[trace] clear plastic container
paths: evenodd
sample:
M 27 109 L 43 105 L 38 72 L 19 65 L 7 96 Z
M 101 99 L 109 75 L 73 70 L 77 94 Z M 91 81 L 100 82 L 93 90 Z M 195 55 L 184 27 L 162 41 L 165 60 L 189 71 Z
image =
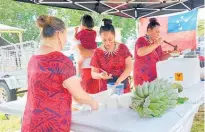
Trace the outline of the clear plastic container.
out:
M 115 92 L 115 83 L 108 83 L 107 85 L 107 89 L 109 90 L 113 90 L 111 91 Z
M 124 84 L 120 84 L 116 86 L 115 89 L 115 93 L 118 95 L 122 95 L 124 92 Z
M 118 95 L 122 95 L 124 92 L 124 84 L 115 85 L 114 83 L 108 83 L 107 85 L 107 89 L 110 90 L 110 89 L 114 91 L 112 92 Z

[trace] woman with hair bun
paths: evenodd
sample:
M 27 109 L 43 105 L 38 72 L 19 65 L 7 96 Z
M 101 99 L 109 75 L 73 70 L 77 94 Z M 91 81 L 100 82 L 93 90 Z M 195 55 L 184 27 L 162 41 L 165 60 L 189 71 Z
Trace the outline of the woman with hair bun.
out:
M 28 92 L 27 101 L 24 113 L 22 127 L 22 132 L 70 132 L 71 116 L 72 111 L 71 108 L 72 100 L 72 96 L 77 102 L 90 105 L 93 110 L 98 109 L 98 103 L 91 98 L 81 87 L 79 79 L 76 76 L 75 78 L 76 72 L 71 60 L 60 52 L 65 46 L 67 39 L 67 31 L 64 22 L 60 19 L 52 16 L 42 15 L 38 17 L 36 22 L 41 31 L 41 35 L 42 43 L 41 47 L 37 50 L 36 54 L 32 56 L 29 62 L 28 67 Z
M 132 63 L 132 56 L 126 45 L 121 43 L 117 43 L 115 40 L 115 30 L 113 25 L 112 24 L 112 20 L 108 19 L 103 19 L 104 24 L 100 29 L 100 33 L 102 41 L 102 45 L 98 48 L 95 51 L 91 61 L 92 71 L 92 77 L 95 79 L 99 79 L 100 81 L 100 87 L 99 92 L 107 89 L 107 83 L 114 83 L 117 85 L 123 83 L 124 85 L 124 91 L 125 93 L 130 92 L 130 85 L 128 79 L 128 77 L 132 71 L 133 66 Z
M 157 78 L 156 67 L 156 63 L 159 61 L 164 59 L 168 57 L 166 53 L 165 55 L 162 50 L 161 45 L 163 43 L 163 39 L 160 36 L 160 25 L 156 18 L 151 18 L 149 23 L 147 27 L 147 33 L 146 35 L 139 38 L 138 39 L 135 46 L 135 52 L 134 71 L 134 83 L 136 86 L 139 85 L 143 84 L 144 81 L 149 82 L 150 82 L 156 79 Z

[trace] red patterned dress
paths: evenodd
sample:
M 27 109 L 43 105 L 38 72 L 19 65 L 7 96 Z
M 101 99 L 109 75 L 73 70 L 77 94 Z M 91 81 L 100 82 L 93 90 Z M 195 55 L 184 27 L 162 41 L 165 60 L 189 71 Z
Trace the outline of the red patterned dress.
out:
M 123 73 L 126 67 L 125 66 L 125 59 L 130 56 L 132 57 L 132 55 L 129 50 L 125 44 L 119 44 L 118 48 L 115 50 L 115 54 L 110 55 L 106 53 L 103 49 L 99 48 L 96 49 L 92 58 L 91 62 L 91 66 L 96 67 L 94 68 L 99 68 L 101 70 L 105 71 L 109 74 L 111 74 L 118 77 Z M 103 91 L 107 89 L 107 80 L 100 80 L 100 91 Z M 130 85 L 128 81 L 127 84 L 127 85 L 124 91 L 126 93 L 130 91 Z
M 60 52 L 52 52 L 45 55 L 34 55 L 31 59 L 28 66 L 28 92 L 27 101 L 23 117 L 22 132 L 70 132 L 71 116 L 71 105 L 72 101 L 71 94 L 62 85 L 63 81 L 75 75 L 76 75 L 75 69 L 71 61 L 65 56 Z
M 84 90 L 88 93 L 91 94 L 95 94 L 100 92 L 99 85 L 99 80 L 95 79 L 92 78 L 91 72 L 91 68 L 82 68 L 81 71 L 81 80 L 82 78 L 81 83 L 81 85 Z
M 156 79 L 157 78 L 156 65 L 157 62 L 160 61 L 161 56 L 163 56 L 163 52 L 161 46 L 160 46 L 155 50 L 149 54 L 141 57 L 137 55 L 137 53 L 138 49 L 147 46 L 151 45 L 150 44 L 146 37 L 140 37 L 137 41 L 135 47 L 135 54 L 134 71 L 134 82 L 135 86 L 143 84 L 144 81 L 146 81 L 150 82 Z
M 97 48 L 97 44 L 95 40 L 96 40 L 96 34 L 97 34 L 95 30 L 91 30 L 85 29 L 77 33 L 76 38 L 76 39 L 80 41 L 81 45 L 86 49 L 95 49 Z

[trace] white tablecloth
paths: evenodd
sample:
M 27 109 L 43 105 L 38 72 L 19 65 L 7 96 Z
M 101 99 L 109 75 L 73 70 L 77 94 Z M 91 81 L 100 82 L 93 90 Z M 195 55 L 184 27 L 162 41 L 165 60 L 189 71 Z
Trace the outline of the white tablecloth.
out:
M 187 97 L 190 99 L 185 103 L 198 104 L 202 104 L 204 101 L 204 96 L 205 82 L 203 81 L 201 82 L 200 82 L 194 85 L 187 88 L 184 88 L 182 93 L 180 93 L 180 97 Z
M 197 112 L 198 108 L 199 107 L 195 104 L 185 104 L 178 106 L 174 109 L 169 111 L 161 117 L 159 118 L 151 118 L 143 119 L 145 118 L 140 118 L 137 113 L 129 109 L 124 108 L 112 109 L 102 109 L 98 111 L 96 111 L 90 112 L 90 111 L 79 113 L 75 115 L 75 113 L 73 116 L 71 129 L 77 132 L 138 132 L 136 131 L 143 132 L 178 132 L 176 131 L 183 132 L 189 132 L 187 131 L 182 131 L 180 130 L 185 129 L 186 124 L 188 120 L 193 120 L 193 115 Z
M 192 126 L 192 124 L 195 114 L 198 110 L 200 103 L 201 105 L 204 101 L 203 99 L 204 95 L 204 82 L 200 82 L 188 88 L 184 88 L 184 91 L 179 95 L 182 97 L 188 97 L 189 99 L 186 103 L 182 105 L 178 105 L 175 109 L 170 110 L 160 118 L 155 118 L 145 119 L 139 118 L 138 114 L 129 109 L 122 108 L 114 109 L 102 109 L 98 111 L 96 111 L 90 112 L 90 111 L 78 113 L 73 115 L 72 124 L 71 129 L 78 132 L 137 132 L 135 131 L 144 132 L 189 132 Z
M 170 110 L 160 118 L 155 118 L 145 119 L 139 118 L 138 114 L 129 109 L 123 108 L 113 109 L 109 108 L 105 109 L 105 108 L 95 111 L 91 112 L 91 111 L 80 112 L 73 114 L 72 118 L 72 122 L 71 129 L 77 132 L 137 132 L 135 131 L 144 132 L 189 132 L 191 127 L 194 116 L 197 111 L 200 104 L 204 102 L 203 100 L 204 86 L 204 82 L 200 82 L 190 87 L 185 89 L 180 95 L 183 97 L 188 97 L 189 101 L 182 105 L 178 105 L 175 109 Z M 26 102 L 26 98 L 23 98 L 16 101 L 11 102 L 2 104 L 0 104 L 0 112 L 15 115 L 22 116 L 25 106 Z

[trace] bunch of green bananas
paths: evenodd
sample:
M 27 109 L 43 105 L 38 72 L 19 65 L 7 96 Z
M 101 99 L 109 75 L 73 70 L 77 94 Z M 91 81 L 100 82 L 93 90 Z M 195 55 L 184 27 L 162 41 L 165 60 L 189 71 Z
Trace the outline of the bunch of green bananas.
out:
M 175 89 L 173 88 L 171 83 L 170 83 L 166 80 L 161 79 L 159 80 L 157 79 L 149 83 L 148 82 L 144 82 L 143 85 L 137 86 L 133 92 L 131 108 L 135 111 L 141 116 L 139 117 L 159 117 L 165 113 L 168 109 L 173 108 L 176 106 L 178 97 L 178 89 Z

